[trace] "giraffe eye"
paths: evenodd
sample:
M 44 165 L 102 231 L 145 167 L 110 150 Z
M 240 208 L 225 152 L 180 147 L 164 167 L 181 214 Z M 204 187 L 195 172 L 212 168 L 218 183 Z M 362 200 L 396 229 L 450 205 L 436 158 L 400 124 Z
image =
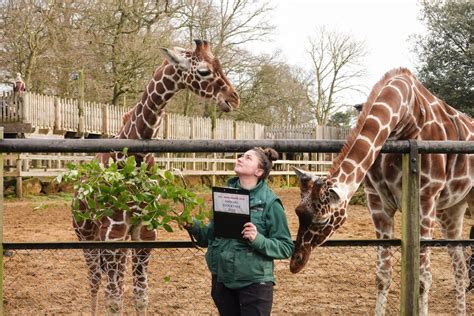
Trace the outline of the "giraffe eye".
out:
M 205 77 L 209 76 L 211 73 L 212 72 L 208 69 L 197 69 L 197 72 L 200 76 Z

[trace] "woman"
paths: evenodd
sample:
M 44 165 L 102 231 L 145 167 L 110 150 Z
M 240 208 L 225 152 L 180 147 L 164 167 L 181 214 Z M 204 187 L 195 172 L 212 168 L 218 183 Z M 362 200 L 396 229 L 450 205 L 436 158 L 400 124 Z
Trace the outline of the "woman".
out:
M 228 187 L 245 189 L 250 191 L 250 200 L 251 222 L 245 223 L 242 232 L 243 240 L 214 237 L 214 225 L 212 221 L 205 227 L 196 219 L 191 227 L 187 227 L 196 239 L 198 245 L 209 248 L 206 254 L 206 260 L 212 276 L 212 284 L 211 295 L 221 315 L 270 315 L 273 301 L 273 287 L 275 280 L 273 273 L 274 267 L 274 259 L 290 258 L 294 248 L 283 207 L 280 200 L 268 186 L 265 180 L 268 176 L 272 167 L 272 162 L 278 158 L 278 153 L 270 148 L 264 149 L 257 147 L 246 152 L 238 158 L 234 170 L 237 176 L 228 181 Z

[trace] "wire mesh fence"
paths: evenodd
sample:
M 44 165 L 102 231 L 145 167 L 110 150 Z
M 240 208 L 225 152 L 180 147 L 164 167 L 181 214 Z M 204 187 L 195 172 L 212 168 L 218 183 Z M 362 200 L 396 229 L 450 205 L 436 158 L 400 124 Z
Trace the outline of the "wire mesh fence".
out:
M 292 314 L 352 314 L 373 314 L 376 296 L 375 275 L 376 246 L 345 246 L 343 247 L 319 247 L 314 249 L 309 262 L 302 272 L 295 274 L 289 273 L 289 260 L 276 260 L 275 265 L 275 273 L 277 281 L 274 291 L 273 315 Z M 71 314 L 90 314 L 90 303 L 86 267 L 81 249 L 31 249 L 29 250 L 9 250 L 9 256 L 4 258 L 4 307 L 6 315 Z M 190 248 L 153 249 L 148 273 L 149 295 L 149 313 L 155 315 L 218 314 L 210 296 L 210 275 L 207 269 L 204 256 L 205 250 Z M 430 314 L 455 314 L 455 302 L 454 279 L 449 256 L 445 247 L 432 247 L 431 256 L 432 262 L 433 284 L 430 294 Z M 386 311 L 386 315 L 398 315 L 400 311 L 400 247 L 392 246 L 393 260 L 392 283 L 390 289 Z M 125 283 L 124 308 L 125 314 L 134 314 L 130 259 L 129 257 Z M 467 298 L 468 315 L 474 313 L 474 294 L 468 293 Z M 103 278 L 99 298 L 99 314 L 105 314 L 104 303 Z M 470 254 L 469 246 L 465 253 Z

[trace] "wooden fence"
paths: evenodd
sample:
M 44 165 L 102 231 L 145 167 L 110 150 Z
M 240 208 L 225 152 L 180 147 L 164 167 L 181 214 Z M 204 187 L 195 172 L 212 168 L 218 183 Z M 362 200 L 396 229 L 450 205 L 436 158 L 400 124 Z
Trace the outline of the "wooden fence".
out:
M 265 139 L 265 125 L 239 121 L 234 121 L 226 119 L 217 119 L 215 131 L 212 131 L 211 123 L 211 118 L 199 117 L 190 117 L 177 114 L 167 114 L 164 121 L 163 126 L 159 131 L 158 138 L 167 139 Z
M 268 139 L 345 139 L 350 131 L 348 128 L 342 128 L 330 126 L 322 126 L 314 124 L 301 124 L 299 125 L 275 126 L 267 127 L 265 130 L 265 138 Z
M 9 133 L 12 124 L 27 124 L 30 128 L 29 133 L 63 135 L 68 132 L 88 135 L 93 134 L 108 137 L 117 134 L 122 125 L 122 117 L 130 108 L 117 107 L 112 105 L 92 102 L 85 102 L 83 108 L 83 116 L 79 115 L 79 101 L 75 99 L 67 99 L 28 92 L 21 96 L 10 93 L 4 93 L 0 97 L 0 122 L 6 128 L 5 133 Z M 217 119 L 215 132 L 211 130 L 211 118 L 189 117 L 176 114 L 167 114 L 164 125 L 159 131 L 158 138 L 175 139 L 264 139 L 264 125 L 245 122 L 236 122 L 224 119 Z
M 85 162 L 94 159 L 94 156 L 86 155 L 56 154 L 55 158 L 45 154 L 33 154 L 24 153 L 20 154 L 8 154 L 4 156 L 4 176 L 9 177 L 24 177 L 28 176 L 41 177 L 53 177 L 61 174 L 65 172 L 67 163 Z M 227 156 L 227 158 L 213 157 L 211 153 L 206 157 L 176 157 L 156 156 L 156 162 L 160 167 L 171 170 L 186 176 L 197 175 L 234 175 L 233 169 L 235 162 L 235 158 Z M 290 165 L 303 165 L 309 168 L 317 175 L 323 175 L 327 173 L 327 167 L 331 165 L 333 161 L 295 160 L 276 160 L 271 175 L 294 175 L 294 171 L 290 170 Z M 317 168 L 321 166 L 325 166 L 325 168 Z M 217 165 L 215 169 L 211 166 Z
M 117 133 L 122 125 L 122 115 L 130 109 L 86 101 L 83 107 L 83 116 L 79 115 L 79 100 L 61 98 L 28 92 L 21 96 L 6 92 L 0 96 L 0 124 L 5 127 L 5 132 L 15 124 L 23 124 L 22 128 L 13 129 L 23 131 L 29 127 L 33 133 L 32 139 L 40 134 L 48 134 L 42 137 L 63 137 L 67 132 L 85 135 L 93 134 L 108 137 Z M 189 117 L 177 114 L 166 114 L 163 124 L 158 133 L 157 138 L 166 139 L 216 139 L 235 140 L 250 139 L 344 139 L 350 129 L 305 124 L 301 125 L 266 127 L 260 124 L 222 119 L 217 119 L 215 128 L 213 131 L 211 118 L 197 117 Z M 21 187 L 22 177 L 54 176 L 65 171 L 66 162 L 78 162 L 92 159 L 83 155 L 39 154 L 33 155 L 25 153 L 20 155 L 10 155 L 6 157 L 5 176 L 17 177 L 17 185 Z M 235 153 L 201 153 L 171 154 L 156 154 L 159 163 L 168 169 L 180 170 L 185 175 L 224 175 L 233 174 L 232 167 L 235 160 Z M 276 163 L 274 174 L 288 176 L 294 173 L 289 170 L 290 160 L 297 160 L 299 164 L 307 165 L 311 170 L 323 174 L 332 160 L 334 154 L 314 153 L 300 154 L 282 153 L 282 160 Z M 80 133 L 80 125 L 84 131 Z
M 0 97 L 0 123 L 4 125 L 10 125 L 15 123 L 26 124 L 31 127 L 30 133 L 37 133 L 63 135 L 68 132 L 72 133 L 93 134 L 109 137 L 117 133 L 122 125 L 122 115 L 131 108 L 116 107 L 112 105 L 93 102 L 85 102 L 83 108 L 83 116 L 79 115 L 79 101 L 75 99 L 67 99 L 28 92 L 21 96 L 10 93 L 4 93 Z M 202 117 L 189 117 L 177 114 L 167 114 L 163 126 L 159 131 L 157 137 L 165 139 L 343 139 L 347 136 L 349 129 L 311 124 L 266 127 L 260 124 L 224 119 L 217 119 L 215 131 L 211 127 L 211 119 Z M 9 126 L 5 126 L 5 132 L 9 133 Z

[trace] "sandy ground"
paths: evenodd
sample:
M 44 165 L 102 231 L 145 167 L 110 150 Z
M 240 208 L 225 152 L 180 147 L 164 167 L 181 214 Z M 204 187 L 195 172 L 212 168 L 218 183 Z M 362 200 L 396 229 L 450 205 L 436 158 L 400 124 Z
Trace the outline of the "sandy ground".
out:
M 273 310 L 274 315 L 294 314 L 303 315 L 337 315 L 373 314 L 375 302 L 375 247 L 321 247 L 314 250 L 309 263 L 300 274 L 289 273 L 289 260 L 276 261 L 276 281 Z M 5 272 L 4 283 L 4 307 L 7 315 L 57 315 L 86 315 L 91 313 L 85 267 L 81 250 L 17 250 L 4 259 Z M 149 314 L 166 315 L 217 314 L 210 296 L 210 277 L 204 262 L 204 250 L 188 249 L 154 250 L 149 270 Z M 71 225 L 70 208 L 67 200 L 50 197 L 40 199 L 6 200 L 4 207 L 4 242 L 27 242 L 76 241 Z M 434 247 L 432 254 L 433 285 L 430 295 L 430 315 L 455 315 L 454 279 L 446 249 Z M 350 206 L 348 221 L 331 239 L 374 239 L 374 232 L 366 207 Z M 393 280 L 387 304 L 387 315 L 399 315 L 400 265 L 400 249 L 394 249 L 394 263 Z M 292 236 L 296 236 L 298 222 L 294 209 L 299 199 L 299 189 L 275 189 L 285 206 Z M 130 268 L 129 266 L 125 288 L 125 314 L 134 314 L 131 290 Z M 159 240 L 187 240 L 187 233 L 177 230 L 172 233 L 160 231 Z M 468 314 L 474 314 L 474 293 L 467 296 Z M 468 231 L 474 220 L 466 217 L 464 238 L 468 239 Z M 99 305 L 103 304 L 103 291 L 100 292 Z M 399 238 L 399 213 L 396 231 Z M 102 306 L 98 314 L 106 314 Z M 437 230 L 435 237 L 442 238 Z M 204 195 L 209 201 L 209 194 Z

